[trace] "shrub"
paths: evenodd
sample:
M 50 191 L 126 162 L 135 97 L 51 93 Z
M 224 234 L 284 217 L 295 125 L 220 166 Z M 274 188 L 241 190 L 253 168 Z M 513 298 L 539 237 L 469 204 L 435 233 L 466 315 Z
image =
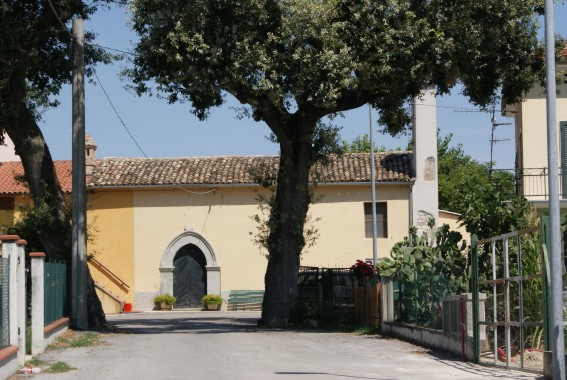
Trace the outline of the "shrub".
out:
M 176 302 L 176 297 L 173 296 L 169 294 L 162 294 L 164 295 L 159 295 L 154 298 L 154 304 L 161 304 L 163 303 L 167 305 L 174 305 Z
M 204 296 L 203 296 L 201 302 L 202 300 L 203 305 L 204 305 L 213 304 L 211 305 L 218 304 L 222 304 L 223 300 L 223 299 L 220 295 L 208 294 Z

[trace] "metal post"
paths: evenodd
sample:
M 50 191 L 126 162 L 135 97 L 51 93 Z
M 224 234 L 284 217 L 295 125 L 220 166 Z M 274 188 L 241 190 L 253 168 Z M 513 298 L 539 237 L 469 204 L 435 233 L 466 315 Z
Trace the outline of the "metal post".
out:
M 371 186 L 372 208 L 372 231 L 373 239 L 372 237 L 373 245 L 373 264 L 376 268 L 377 260 L 377 232 L 376 209 L 376 202 L 375 179 L 375 163 L 374 144 L 372 122 L 372 108 L 369 103 L 369 133 L 370 138 L 371 172 Z
M 73 59 L 72 108 L 72 211 L 72 283 L 71 300 L 72 324 L 77 329 L 87 329 L 88 325 L 87 306 L 87 280 L 86 247 L 86 206 L 85 149 L 84 64 L 83 48 L 84 38 L 83 19 L 74 19 L 73 24 Z
M 474 351 L 474 361 L 478 363 L 480 360 L 480 339 L 479 316 L 479 293 L 478 278 L 479 274 L 478 265 L 478 251 L 477 238 L 474 234 L 471 238 L 472 256 L 472 300 L 473 322 L 473 329 Z
M 553 380 L 565 380 L 564 335 L 563 318 L 561 246 L 559 200 L 557 136 L 556 103 L 555 52 L 554 19 L 553 0 L 545 0 L 544 20 L 545 26 L 545 51 L 546 73 L 547 137 L 548 165 L 549 173 L 548 177 L 549 199 L 550 234 L 551 238 L 550 255 L 551 278 L 552 354 Z

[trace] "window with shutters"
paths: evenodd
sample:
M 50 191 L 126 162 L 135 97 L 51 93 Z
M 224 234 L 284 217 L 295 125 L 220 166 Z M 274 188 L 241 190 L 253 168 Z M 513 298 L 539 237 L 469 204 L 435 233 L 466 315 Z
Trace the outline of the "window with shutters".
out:
M 387 238 L 387 202 L 376 202 L 376 220 L 377 238 Z M 372 229 L 372 202 L 365 202 L 364 205 L 365 227 L 365 238 L 373 238 Z
M 561 121 L 560 124 L 561 152 L 560 167 L 560 171 L 561 195 L 562 198 L 567 198 L 567 121 Z

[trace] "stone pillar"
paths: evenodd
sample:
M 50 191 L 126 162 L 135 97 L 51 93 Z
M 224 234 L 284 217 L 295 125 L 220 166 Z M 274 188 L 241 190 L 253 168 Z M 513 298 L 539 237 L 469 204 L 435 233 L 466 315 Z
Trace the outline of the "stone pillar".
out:
M 168 294 L 173 295 L 173 275 L 174 267 L 161 267 L 160 269 L 159 267 L 160 273 L 160 294 Z
M 30 252 L 31 264 L 31 285 L 32 289 L 31 300 L 32 332 L 31 351 L 32 355 L 37 355 L 42 353 L 44 349 L 44 269 L 45 253 L 41 252 Z
M 25 365 L 26 343 L 26 330 L 27 326 L 26 319 L 26 285 L 25 262 L 25 247 L 28 243 L 24 240 L 17 240 L 17 258 L 18 266 L 17 270 L 18 314 L 18 345 L 19 349 L 18 354 L 18 363 L 21 367 Z
M 422 92 L 422 96 L 414 99 L 413 114 L 413 152 L 412 165 L 415 178 L 415 182 L 412 189 L 412 223 L 421 233 L 430 229 L 427 224 L 430 218 L 438 219 L 438 188 L 437 165 L 437 133 L 436 110 L 436 96 L 434 87 L 429 87 Z
M 381 322 L 389 322 L 394 321 L 394 304 L 393 283 L 392 279 L 384 277 L 381 282 L 381 313 L 380 311 L 381 318 Z
M 20 240 L 18 235 L 0 235 L 0 241 L 2 241 L 2 256 L 9 259 L 9 300 L 8 304 L 9 310 L 9 344 L 18 347 L 18 301 L 17 280 L 18 254 L 17 241 Z
M 221 295 L 221 284 L 220 267 L 216 266 L 206 266 L 207 276 L 207 286 L 206 293 L 209 294 Z

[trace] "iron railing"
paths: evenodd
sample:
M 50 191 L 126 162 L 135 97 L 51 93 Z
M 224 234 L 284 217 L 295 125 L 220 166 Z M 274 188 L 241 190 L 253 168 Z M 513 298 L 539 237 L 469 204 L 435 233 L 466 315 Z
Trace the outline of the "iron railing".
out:
M 329 268 L 307 267 L 302 266 L 299 271 L 298 278 L 298 299 L 305 302 L 323 304 L 331 304 L 337 306 L 350 306 L 354 305 L 354 281 L 352 273 L 346 268 Z
M 495 170 L 495 171 L 509 173 L 513 176 L 517 196 L 518 195 L 523 196 L 529 200 L 547 200 L 549 195 L 548 180 L 549 172 L 548 168 L 544 168 L 502 169 Z M 567 198 L 567 171 L 563 171 L 562 168 L 558 168 L 559 184 L 559 194 L 560 198 Z

